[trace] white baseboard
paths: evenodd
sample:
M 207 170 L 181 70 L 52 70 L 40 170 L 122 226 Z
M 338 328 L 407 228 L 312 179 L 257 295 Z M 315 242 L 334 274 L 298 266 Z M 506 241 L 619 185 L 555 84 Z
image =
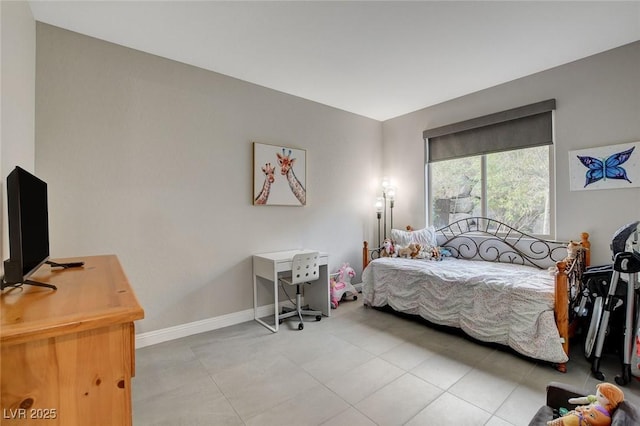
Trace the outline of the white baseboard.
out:
M 206 332 L 249 321 L 254 320 L 254 309 L 246 310 L 210 318 L 154 331 L 137 334 L 135 338 L 135 345 L 137 349 L 184 337 Z M 261 318 L 269 315 L 273 315 L 274 311 L 274 304 L 258 307 L 258 316 Z

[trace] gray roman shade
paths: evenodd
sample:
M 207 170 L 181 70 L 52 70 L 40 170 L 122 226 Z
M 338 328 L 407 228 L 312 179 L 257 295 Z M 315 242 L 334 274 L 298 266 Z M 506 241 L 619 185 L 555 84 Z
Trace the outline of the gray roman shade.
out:
M 552 112 L 556 106 L 555 98 L 548 100 L 504 111 L 424 131 L 422 136 L 428 144 L 428 162 L 433 162 L 510 150 L 553 144 L 553 131 Z

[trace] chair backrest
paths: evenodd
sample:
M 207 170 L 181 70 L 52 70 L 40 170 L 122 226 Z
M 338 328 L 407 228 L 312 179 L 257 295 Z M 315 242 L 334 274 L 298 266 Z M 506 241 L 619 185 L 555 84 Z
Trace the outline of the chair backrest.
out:
M 291 283 L 296 284 L 313 281 L 319 278 L 319 252 L 301 252 L 293 256 L 292 263 L 292 272 Z

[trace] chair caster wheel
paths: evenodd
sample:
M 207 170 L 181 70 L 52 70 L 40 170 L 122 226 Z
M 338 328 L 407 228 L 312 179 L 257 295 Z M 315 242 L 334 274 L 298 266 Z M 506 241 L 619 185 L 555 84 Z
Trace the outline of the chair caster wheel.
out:
M 322 316 L 321 315 L 317 315 L 316 317 L 316 321 L 320 321 L 322 318 Z
M 299 323 L 298 325 L 298 329 L 301 330 L 303 330 L 304 326 L 304 325 L 303 323 Z
M 279 319 L 279 321 L 278 321 L 280 325 L 283 324 L 284 320 L 283 319 Z

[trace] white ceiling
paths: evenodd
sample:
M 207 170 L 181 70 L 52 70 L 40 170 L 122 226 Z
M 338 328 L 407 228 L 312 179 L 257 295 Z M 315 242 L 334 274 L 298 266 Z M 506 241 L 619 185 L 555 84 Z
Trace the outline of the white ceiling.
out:
M 447 1 L 371 1 L 361 2 L 323 1 L 254 2 L 186 1 L 50 1 L 28 1 L 36 20 L 122 45 L 207 69 L 378 120 L 391 118 L 635 41 L 640 39 L 640 1 L 568 2 L 551 1 L 469 2 Z

